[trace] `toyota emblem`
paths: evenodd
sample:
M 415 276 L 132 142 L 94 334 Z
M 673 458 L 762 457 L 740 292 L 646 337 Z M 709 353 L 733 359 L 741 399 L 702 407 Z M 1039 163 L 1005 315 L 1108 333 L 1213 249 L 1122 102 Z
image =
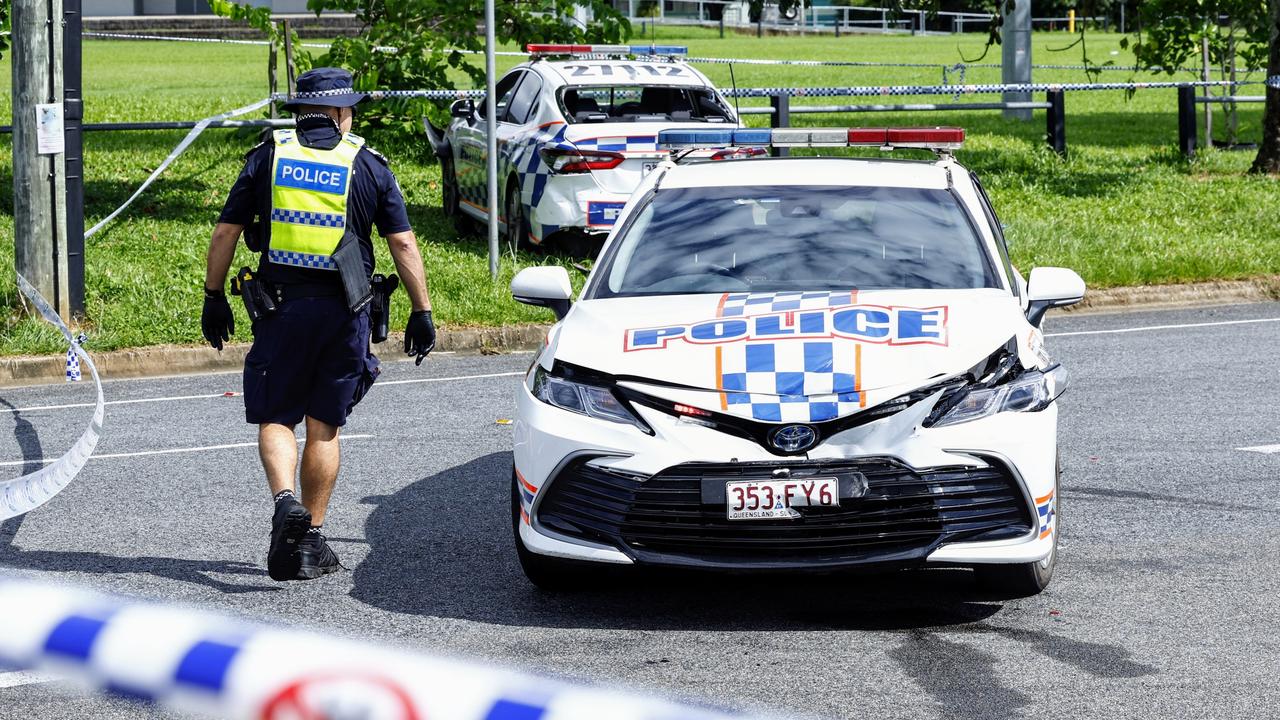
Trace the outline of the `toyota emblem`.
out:
M 775 430 L 770 437 L 770 443 L 776 449 L 785 453 L 791 453 L 802 452 L 812 447 L 816 442 L 818 438 L 817 432 L 811 427 L 806 425 L 787 425 Z

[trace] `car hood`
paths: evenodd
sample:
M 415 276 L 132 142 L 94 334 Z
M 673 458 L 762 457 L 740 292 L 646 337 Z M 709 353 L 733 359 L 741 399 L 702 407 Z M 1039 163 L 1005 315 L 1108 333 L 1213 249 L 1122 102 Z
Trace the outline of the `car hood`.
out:
M 767 422 L 819 422 L 852 414 L 973 367 L 1015 336 L 1023 349 L 1039 337 L 1027 323 L 1017 300 L 1004 290 L 980 289 L 780 293 L 738 293 L 598 299 L 579 302 L 550 335 L 540 362 L 549 367 L 552 359 L 611 374 L 630 387 L 671 401 Z

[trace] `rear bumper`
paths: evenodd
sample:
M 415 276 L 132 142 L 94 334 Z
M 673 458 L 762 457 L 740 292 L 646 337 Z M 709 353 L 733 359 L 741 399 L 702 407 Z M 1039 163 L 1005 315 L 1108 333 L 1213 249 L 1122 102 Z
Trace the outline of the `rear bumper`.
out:
M 536 205 L 529 208 L 530 230 L 534 242 L 541 242 L 554 233 L 566 230 L 596 234 L 608 234 L 630 195 L 608 192 L 602 189 L 589 174 L 577 175 L 556 175 L 547 177 L 544 188 Z

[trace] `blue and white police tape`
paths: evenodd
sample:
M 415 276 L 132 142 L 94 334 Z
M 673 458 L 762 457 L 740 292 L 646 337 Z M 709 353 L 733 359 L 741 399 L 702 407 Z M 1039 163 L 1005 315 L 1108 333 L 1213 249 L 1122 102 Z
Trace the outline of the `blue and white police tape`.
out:
M 1230 88 L 1241 86 L 1262 84 L 1263 81 L 1240 80 L 1236 81 L 1170 81 L 1107 83 L 1058 83 L 870 86 L 826 87 L 784 87 L 721 89 L 725 97 L 760 98 L 780 96 L 795 97 L 813 97 L 927 95 L 998 94 L 1010 92 L 1081 91 L 1105 91 L 1215 87 Z M 484 90 L 386 90 L 368 92 L 369 98 L 373 100 L 415 98 L 445 100 L 484 97 Z M 277 94 L 273 99 L 282 100 L 287 99 L 287 95 Z
M 574 686 L 505 669 L 343 640 L 303 630 L 257 626 L 187 608 L 121 601 L 70 588 L 0 577 L 0 664 L 61 675 L 91 689 L 156 703 L 176 710 L 214 716 L 262 720 L 359 718 L 373 720 L 722 720 L 745 718 L 598 687 Z
M 1267 78 L 1263 83 L 1268 87 L 1274 89 L 1280 89 L 1280 75 L 1276 76 L 1272 76 Z
M 272 98 L 266 98 L 252 104 L 199 120 L 184 138 L 144 182 L 122 205 L 85 232 L 86 239 L 92 236 L 113 220 L 140 196 L 159 176 L 171 164 L 188 148 L 211 123 L 247 114 L 265 106 L 271 102 Z
M 75 336 L 40 293 L 19 273 L 17 277 L 18 288 L 46 321 L 57 327 L 69 345 L 67 370 L 68 380 L 72 380 L 72 374 L 79 375 L 81 361 L 88 366 L 96 384 L 96 405 L 88 426 L 70 449 L 59 458 L 39 469 L 16 478 L 0 481 L 0 522 L 25 513 L 45 503 L 63 489 L 81 470 L 95 449 L 105 416 L 105 406 L 100 378 L 92 359 L 82 348 L 83 336 Z M 41 463 L 43 459 L 31 459 L 32 463 Z

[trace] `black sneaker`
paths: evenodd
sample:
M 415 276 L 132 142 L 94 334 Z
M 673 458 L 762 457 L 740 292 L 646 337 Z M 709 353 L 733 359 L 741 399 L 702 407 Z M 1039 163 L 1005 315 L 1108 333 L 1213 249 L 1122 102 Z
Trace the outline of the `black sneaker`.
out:
M 326 574 L 338 571 L 341 567 L 340 562 L 336 554 L 328 544 L 326 539 L 320 532 L 308 532 L 298 544 L 301 558 L 300 567 L 296 575 L 297 579 L 316 579 Z
M 299 541 L 303 539 L 311 525 L 311 515 L 302 504 L 293 498 L 287 498 L 276 502 L 272 525 L 271 540 L 268 557 L 268 573 L 273 580 L 282 581 L 291 580 L 297 578 L 301 562 L 301 556 L 299 550 Z

